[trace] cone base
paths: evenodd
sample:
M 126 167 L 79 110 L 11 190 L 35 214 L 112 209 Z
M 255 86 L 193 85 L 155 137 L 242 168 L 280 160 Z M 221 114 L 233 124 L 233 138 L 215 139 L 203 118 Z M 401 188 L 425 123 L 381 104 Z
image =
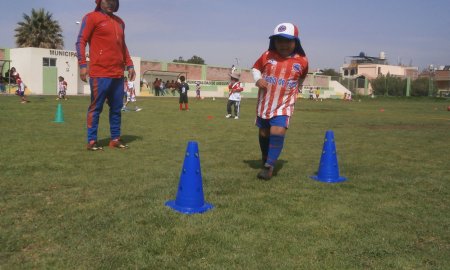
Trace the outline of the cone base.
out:
M 331 183 L 335 183 L 342 182 L 347 180 L 347 178 L 345 177 L 340 176 L 336 179 L 324 178 L 326 179 L 320 178 L 316 175 L 314 176 L 310 176 L 310 178 L 321 182 Z
M 52 122 L 56 123 L 64 123 L 64 120 L 60 121 L 55 120 L 55 121 Z
M 183 207 L 176 204 L 176 200 L 170 200 L 172 201 L 168 201 L 164 204 L 167 206 L 178 212 L 185 214 L 190 214 L 203 213 L 213 208 L 215 207 L 211 204 L 206 202 L 205 203 L 203 206 L 195 208 L 187 207 Z

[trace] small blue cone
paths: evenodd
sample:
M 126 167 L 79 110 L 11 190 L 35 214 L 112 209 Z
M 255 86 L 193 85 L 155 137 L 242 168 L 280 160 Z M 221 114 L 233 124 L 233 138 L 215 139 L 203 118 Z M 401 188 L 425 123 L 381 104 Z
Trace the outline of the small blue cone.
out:
M 189 141 L 188 144 L 184 161 L 179 183 L 176 200 L 171 200 L 166 202 L 165 205 L 170 207 L 174 210 L 184 214 L 190 214 L 203 213 L 213 208 L 213 205 L 205 202 L 202 184 L 202 178 L 200 164 L 200 160 L 198 148 L 198 143 L 194 141 Z
M 322 182 L 333 183 L 342 182 L 348 179 L 339 175 L 339 169 L 338 164 L 335 144 L 334 135 L 333 131 L 329 130 L 330 131 L 326 131 L 322 153 L 318 172 L 316 176 L 311 176 L 312 179 L 317 180 Z
M 64 123 L 64 116 L 61 103 L 59 103 L 57 107 L 57 110 L 55 116 L 55 120 L 52 122 L 59 123 Z

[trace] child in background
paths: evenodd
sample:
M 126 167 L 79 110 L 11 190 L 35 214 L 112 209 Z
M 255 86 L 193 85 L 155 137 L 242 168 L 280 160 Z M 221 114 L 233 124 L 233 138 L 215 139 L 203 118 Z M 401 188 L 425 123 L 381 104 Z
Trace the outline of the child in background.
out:
M 259 129 L 259 141 L 262 157 L 263 167 L 256 177 L 264 180 L 268 180 L 272 177 L 275 164 L 278 159 L 284 145 L 285 135 L 289 125 L 289 120 L 294 111 L 294 107 L 299 88 L 303 82 L 308 72 L 308 60 L 300 42 L 298 28 L 294 25 L 290 23 L 281 23 L 275 27 L 274 33 L 270 38 L 269 49 L 257 60 L 252 69 L 253 76 L 257 86 L 259 89 L 258 93 L 256 125 Z
M 316 87 L 316 89 L 314 93 L 315 93 L 315 101 L 319 101 L 320 91 L 319 87 Z
M 241 94 L 240 94 L 243 90 L 243 86 L 242 88 L 240 81 L 239 83 L 240 76 L 241 75 L 236 73 L 232 73 L 230 74 L 231 80 L 230 78 L 231 82 L 228 86 L 229 92 L 229 96 L 227 106 L 227 113 L 226 118 L 230 118 L 233 117 L 232 114 L 232 105 L 234 108 L 234 119 L 239 119 L 240 109 Z
M 124 82 L 125 80 L 126 97 L 126 101 L 124 105 L 123 106 L 122 111 L 129 111 L 129 109 L 127 107 L 128 103 L 131 102 L 135 105 L 134 111 L 141 111 L 142 109 L 137 106 L 136 105 L 136 98 L 134 82 L 132 81 L 128 81 L 126 77 L 125 76 Z
M 16 83 L 18 87 L 18 88 L 16 91 L 16 95 L 18 95 L 21 99 L 21 103 L 25 103 L 30 102 L 26 99 L 25 94 L 25 89 L 26 87 L 21 78 L 19 74 L 20 73 L 14 72 L 14 76 Z
M 60 76 L 58 78 L 58 97 L 55 99 L 58 100 L 62 99 L 67 100 L 66 95 L 67 87 L 67 83 L 64 79 L 64 77 Z
M 180 83 L 178 85 L 178 90 L 180 95 L 179 102 L 179 110 L 182 110 L 182 106 L 184 102 L 185 108 L 186 112 L 187 111 L 189 110 L 188 105 L 188 94 L 189 86 L 185 81 L 185 76 L 180 76 L 179 81 L 180 79 Z
M 196 99 L 201 99 L 201 94 L 200 96 L 201 89 L 200 82 L 196 82 Z

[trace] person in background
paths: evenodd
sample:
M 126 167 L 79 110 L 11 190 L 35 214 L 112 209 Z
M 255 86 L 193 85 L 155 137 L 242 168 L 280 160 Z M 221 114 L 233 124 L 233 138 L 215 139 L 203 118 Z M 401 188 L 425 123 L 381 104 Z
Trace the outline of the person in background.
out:
M 229 91 L 229 95 L 227 105 L 227 113 L 226 118 L 231 118 L 233 117 L 232 112 L 232 107 L 234 107 L 234 119 L 239 119 L 240 114 L 240 110 L 241 92 L 243 91 L 243 87 L 239 81 L 240 77 L 240 74 L 236 73 L 231 73 L 230 76 L 230 83 L 228 86 Z
M 2 93 L 6 93 L 5 79 L 1 73 L 0 75 L 0 92 Z
M 126 107 L 129 103 L 130 102 L 134 104 L 134 111 L 141 111 L 142 109 L 137 106 L 136 105 L 136 96 L 134 83 L 133 81 L 129 81 L 126 79 L 125 78 L 126 88 L 124 89 L 128 90 L 126 92 L 126 101 L 124 105 L 123 106 L 122 111 L 128 111 L 130 110 Z
M 197 81 L 196 84 L 196 99 L 201 99 L 201 87 L 200 82 Z
M 155 96 L 160 96 L 160 85 L 161 87 L 160 80 L 157 78 L 155 78 L 155 81 L 153 83 L 153 87 Z
M 20 73 L 14 72 L 14 79 L 16 83 L 18 88 L 16 91 L 16 95 L 18 95 L 21 99 L 21 103 L 24 103 L 30 102 L 26 99 L 25 92 L 26 87 L 19 74 Z
M 178 90 L 180 95 L 179 100 L 179 109 L 181 112 L 182 108 L 183 103 L 187 112 L 189 110 L 188 103 L 188 94 L 189 86 L 185 81 L 185 76 L 180 76 L 179 81 L 180 79 L 180 83 L 178 85 Z
M 58 78 L 58 95 L 56 99 L 57 100 L 58 100 L 62 99 L 67 100 L 66 95 L 67 87 L 67 83 L 64 79 L 64 77 L 60 76 Z

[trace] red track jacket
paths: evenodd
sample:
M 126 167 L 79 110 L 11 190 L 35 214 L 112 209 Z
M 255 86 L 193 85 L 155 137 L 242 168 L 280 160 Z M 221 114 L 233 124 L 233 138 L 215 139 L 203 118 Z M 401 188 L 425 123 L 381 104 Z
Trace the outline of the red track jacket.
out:
M 87 67 L 86 56 L 86 44 L 89 43 L 89 56 L 90 60 L 89 67 L 89 77 L 95 77 L 119 78 L 124 76 L 124 68 L 134 68 L 133 63 L 130 57 L 125 41 L 124 31 L 125 25 L 121 18 L 114 15 L 108 15 L 97 9 L 89 13 L 83 18 L 76 44 L 77 55 L 80 68 Z

